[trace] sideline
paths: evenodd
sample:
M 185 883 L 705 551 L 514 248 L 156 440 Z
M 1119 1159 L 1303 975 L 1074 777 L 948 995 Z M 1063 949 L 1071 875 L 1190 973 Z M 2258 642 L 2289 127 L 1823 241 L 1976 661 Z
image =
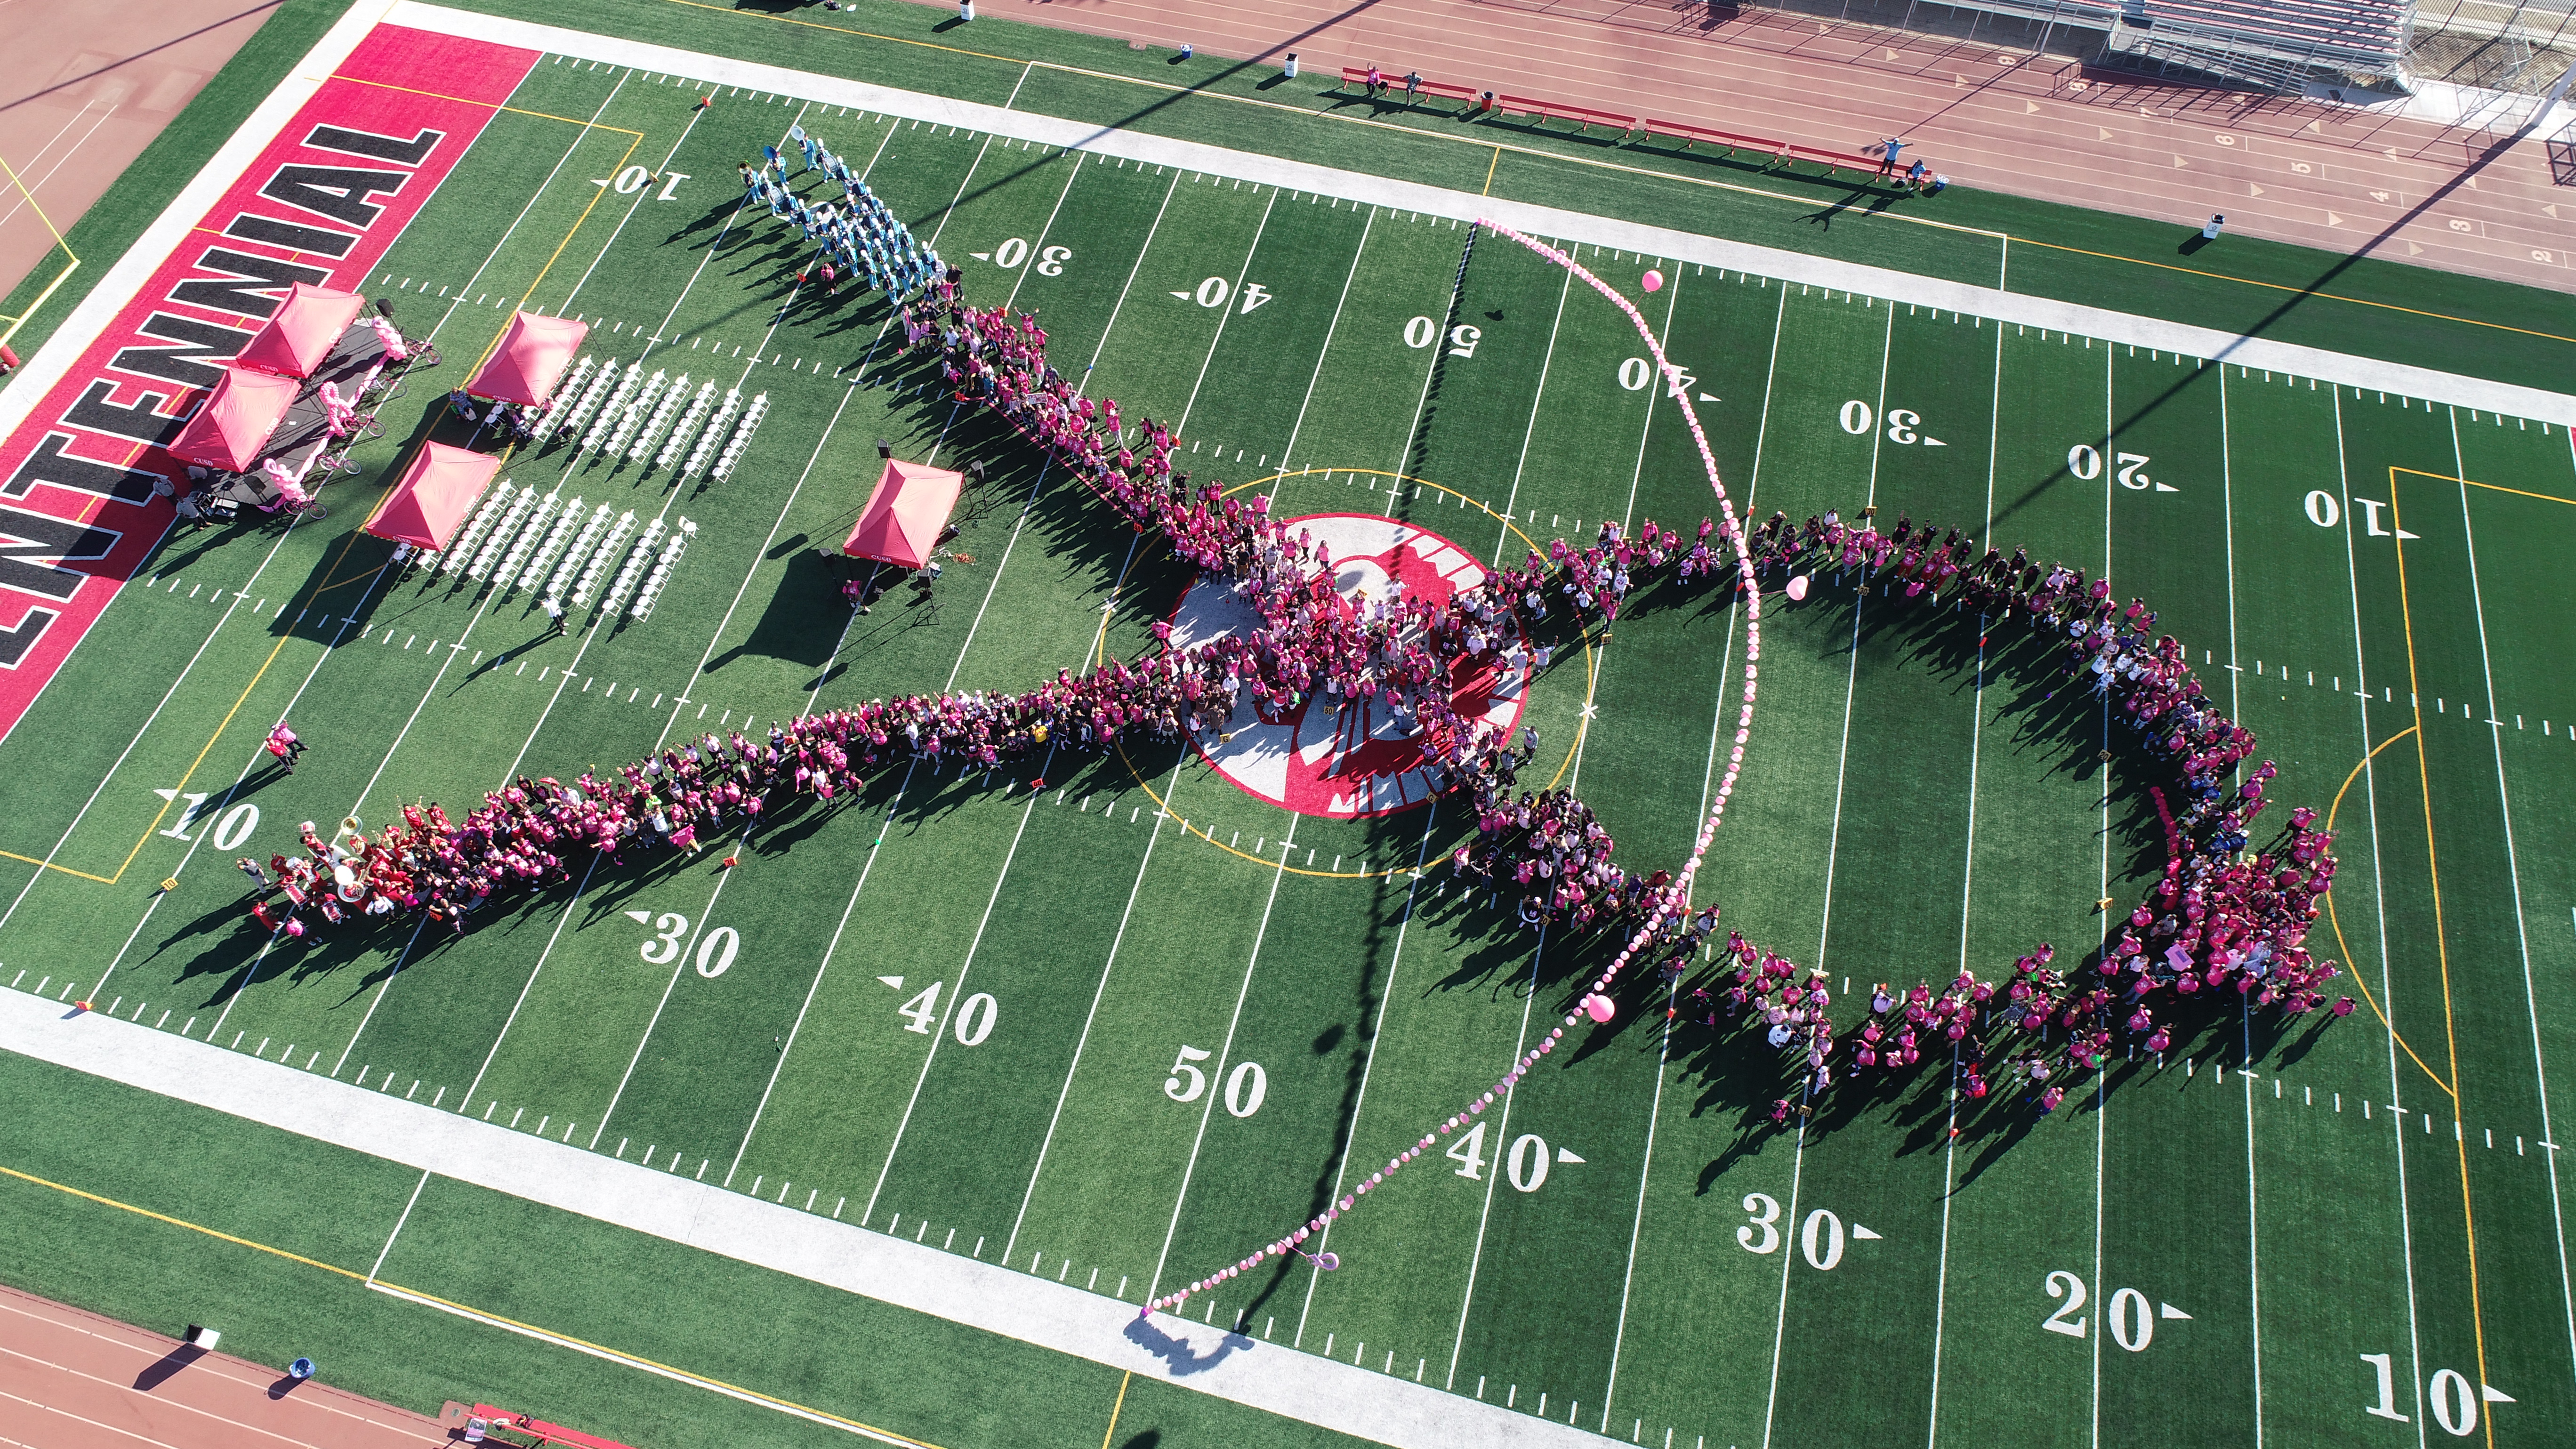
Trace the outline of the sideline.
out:
M 93 1013 L 65 1013 L 62 1005 L 20 992 L 0 991 L 1 1049 L 945 1320 L 1401 1449 L 1445 1449 L 1464 1442 L 1499 1449 L 1555 1449 L 1606 1442 L 1588 1431 L 1334 1360 L 1162 1315 L 1143 1321 L 1121 1300 L 699 1182 Z
M 1648 257 L 1687 262 L 2151 350 L 2576 427 L 2576 396 L 2151 318 L 1619 220 L 1053 117 L 408 0 L 398 0 L 385 18 L 391 24 L 827 103 L 1029 142 L 1352 200 L 1390 210 L 1465 222 L 1488 216 L 1532 234 Z

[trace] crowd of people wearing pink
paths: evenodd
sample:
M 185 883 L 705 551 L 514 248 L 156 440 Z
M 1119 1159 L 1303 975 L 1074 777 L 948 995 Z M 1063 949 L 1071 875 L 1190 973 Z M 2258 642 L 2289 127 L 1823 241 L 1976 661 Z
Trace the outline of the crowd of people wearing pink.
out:
M 371 840 L 354 820 L 332 841 L 305 830 L 306 863 L 275 858 L 286 907 L 255 906 L 259 926 L 300 936 L 299 908 L 422 911 L 463 931 L 468 914 L 499 898 L 565 879 L 577 851 L 691 850 L 760 825 L 764 813 L 800 793 L 829 804 L 886 767 L 916 761 L 986 770 L 1028 763 L 1041 784 L 1057 751 L 1103 751 L 1125 740 L 1212 741 L 1246 700 L 1275 714 L 1318 699 L 1391 709 L 1420 728 L 1435 788 L 1470 793 L 1479 834 L 1452 854 L 1453 869 L 1511 899 L 1523 924 L 1583 931 L 1660 918 L 1658 951 L 1677 992 L 1717 921 L 1717 910 L 1670 909 L 1671 873 L 1635 874 L 1612 860 L 1614 841 L 1590 808 L 1566 792 L 1512 790 L 1537 744 L 1534 730 L 1516 740 L 1454 707 L 1452 683 L 1481 669 L 1545 667 L 1553 647 L 1615 621 L 1631 594 L 1669 578 L 1683 588 L 1735 589 L 1737 575 L 1708 519 L 1690 536 L 1646 520 L 1633 533 L 1608 522 L 1583 546 L 1560 540 L 1439 603 L 1399 590 L 1379 599 L 1345 597 L 1328 546 L 1272 514 L 1269 496 L 1238 498 L 1176 470 L 1170 429 L 1085 396 L 1048 364 L 1035 317 L 964 305 L 953 270 L 900 312 L 907 347 L 926 347 L 957 399 L 1001 417 L 1126 521 L 1232 585 L 1262 621 L 1251 631 L 1176 648 L 1164 623 L 1144 654 L 1016 694 L 917 695 L 804 716 L 755 738 L 708 735 L 599 778 L 517 780 L 456 825 L 432 804 Z M 1902 519 L 1882 534 L 1867 509 L 1856 527 L 1829 511 L 1798 526 L 1776 513 L 1749 537 L 1759 576 L 1843 574 L 2063 639 L 2069 676 L 2086 681 L 2175 773 L 2184 813 L 2166 812 L 2169 859 L 2163 878 L 2108 955 L 2091 970 L 2061 971 L 2046 944 L 2019 960 L 2008 980 L 1874 987 L 1857 1031 L 1838 1034 L 1825 976 L 1732 935 L 1712 978 L 1685 991 L 1690 1017 L 1714 1029 L 1725 1015 L 1761 1028 L 1812 1097 L 1842 1074 L 1884 1072 L 1951 1055 L 1971 1097 L 2008 1077 L 2052 1109 L 2075 1073 L 2099 1067 L 2119 1027 L 2153 1051 L 2170 1042 L 2156 1012 L 2204 990 L 2297 1014 L 2318 1006 L 2336 964 L 2314 959 L 2303 942 L 2335 864 L 2306 809 L 2266 852 L 2245 854 L 2271 765 L 2232 788 L 2222 780 L 2253 752 L 2253 735 L 2220 713 L 2142 604 L 2115 605 L 2107 584 Z
M 2000 1080 L 2026 1092 L 2043 1112 L 2061 1104 L 2068 1081 L 2101 1066 L 2121 1029 L 2135 1046 L 2160 1054 L 2172 1044 L 2172 1030 L 2157 1014 L 2203 992 L 2297 1015 L 2327 1004 L 2323 992 L 2340 967 L 2310 952 L 2305 939 L 2335 872 L 2330 836 L 2314 829 L 2315 811 L 2300 807 L 2265 850 L 2247 853 L 2276 766 L 2267 761 L 2232 787 L 2223 779 L 2254 753 L 2255 736 L 2222 713 L 2187 666 L 2179 640 L 2153 634 L 2155 616 L 2139 600 L 2117 605 L 2106 581 L 1989 548 L 1980 556 L 1972 539 L 1904 518 L 1881 534 L 1868 509 L 1856 528 L 1831 511 L 1796 526 L 1778 512 L 1748 535 L 1758 576 L 1810 577 L 1831 569 L 1862 587 L 1880 581 L 1909 599 L 1975 610 L 1988 632 L 2013 622 L 2062 642 L 2066 675 L 2089 686 L 2144 750 L 2177 772 L 2171 787 L 2189 802 L 2178 819 L 2163 787 L 2149 787 L 2163 823 L 2167 860 L 2161 877 L 2114 944 L 2090 970 L 2061 971 L 2048 943 L 2017 959 L 2008 979 L 1990 983 L 1965 970 L 1943 984 L 1874 985 L 1857 1031 L 1838 1037 L 1826 974 L 1732 937 L 1714 980 L 1687 992 L 1691 1015 L 1712 1029 L 1745 1018 L 1790 1058 L 1802 1090 L 1774 1101 L 1771 1115 L 1780 1122 L 1843 1074 L 1885 1072 L 1915 1065 L 1927 1050 L 1951 1063 L 1964 1096 L 1983 1099 Z M 2331 1004 L 2337 1017 L 2354 1009 L 2346 996 Z

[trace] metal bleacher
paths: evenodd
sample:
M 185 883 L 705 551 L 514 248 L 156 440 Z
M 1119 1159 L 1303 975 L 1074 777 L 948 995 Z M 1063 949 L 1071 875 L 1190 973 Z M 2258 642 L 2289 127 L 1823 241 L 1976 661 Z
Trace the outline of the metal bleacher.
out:
M 2346 77 L 2357 83 L 2405 84 L 2403 64 L 2413 15 L 2412 0 L 2125 0 L 2112 19 L 2102 56 L 2104 63 L 2161 73 L 2179 70 L 2270 89 L 2297 91 L 2313 81 Z

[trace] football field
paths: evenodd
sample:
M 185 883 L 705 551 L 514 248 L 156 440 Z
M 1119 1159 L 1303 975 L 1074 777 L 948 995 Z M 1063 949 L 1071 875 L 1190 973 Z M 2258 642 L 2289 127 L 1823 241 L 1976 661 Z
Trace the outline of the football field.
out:
M 1008 773 L 905 766 L 698 851 L 573 861 L 574 881 L 475 914 L 462 934 L 401 915 L 274 940 L 250 924 L 235 857 L 293 849 L 298 824 L 471 804 L 520 775 L 568 778 L 726 732 L 901 693 L 1018 690 L 1150 649 L 1195 579 L 994 420 L 954 401 L 874 292 L 825 288 L 794 228 L 741 201 L 735 168 L 801 126 L 847 159 L 986 304 L 1035 312 L 1058 370 L 1179 434 L 1189 472 L 1352 532 L 1395 519 L 1492 568 L 1615 523 L 1693 529 L 1715 509 L 1687 429 L 1624 316 L 1539 257 L 1459 221 L 1282 182 L 1273 168 L 1191 169 L 552 52 L 539 58 L 359 285 L 447 359 L 414 375 L 322 521 L 169 533 L 0 747 L 0 984 L 276 1064 L 279 1093 L 321 1076 L 1135 1304 L 1177 1289 L 1320 1212 L 1533 1047 L 1619 947 L 1617 935 L 1536 932 L 1445 865 L 1476 823 L 1454 798 L 1288 810 L 1191 750 L 1061 751 Z M 2130 1043 L 2049 1113 L 2025 1085 L 1958 1100 L 1943 1063 L 1839 1085 L 1808 1119 L 1772 1120 L 1802 1074 L 1740 1023 L 1694 1021 L 1682 981 L 1643 980 L 1423 1170 L 1330 1229 L 1337 1271 L 1267 1267 L 1190 1300 L 1193 1321 L 1628 1442 L 1683 1446 L 2563 1443 L 2576 1415 L 2576 1333 L 2555 1152 L 2576 986 L 2576 699 L 2562 557 L 2576 528 L 2576 454 L 2566 425 L 1581 241 L 1570 249 L 1644 308 L 1750 518 L 1876 508 L 2087 570 L 2147 604 L 2280 773 L 2269 795 L 2330 818 L 2342 869 L 2309 945 L 2344 963 L 2348 1018 L 2203 1004 L 2161 1057 Z M 1762 715 L 1698 899 L 1846 991 L 2003 974 L 2042 941 L 2085 959 L 2163 871 L 2158 762 L 2029 634 L 1827 575 L 1803 602 L 1769 604 Z M 767 401 L 727 476 L 581 438 L 515 450 L 501 473 L 553 515 L 696 527 L 650 615 L 577 609 L 559 638 L 516 573 L 398 567 L 358 525 L 417 446 L 474 437 L 442 404 L 518 308 L 590 322 L 584 357 Z M 1651 589 L 1529 683 L 1537 779 L 1592 803 L 1631 869 L 1679 868 L 1715 788 L 1744 621 L 1710 591 Z M 927 605 L 903 591 L 855 614 L 839 549 L 876 475 L 880 439 L 900 458 L 984 468 Z M 428 1279 L 434 1244 L 508 1230 L 506 1210 L 439 1184 L 411 1205 L 379 1268 Z M 926 1435 L 902 1384 L 831 1409 Z M 313 746 L 290 776 L 260 749 L 281 717 Z M 1088 1443 L 1095 1415 L 1026 1441 Z M 790 1365 L 762 1392 L 814 1392 Z

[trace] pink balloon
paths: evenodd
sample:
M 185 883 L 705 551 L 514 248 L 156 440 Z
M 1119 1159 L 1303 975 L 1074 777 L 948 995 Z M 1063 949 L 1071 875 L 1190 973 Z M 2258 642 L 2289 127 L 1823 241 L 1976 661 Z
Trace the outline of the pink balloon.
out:
M 1586 999 L 1585 1008 L 1589 1016 L 1597 1023 L 1605 1023 L 1611 1020 L 1615 1012 L 1614 1004 L 1605 997 L 1596 994 Z
M 1644 273 L 1642 280 L 1644 290 L 1650 293 L 1659 291 L 1665 279 L 1659 270 L 1650 269 Z
M 1793 600 L 1803 600 L 1809 590 L 1810 576 L 1801 575 L 1792 579 L 1787 586 L 1787 594 Z

